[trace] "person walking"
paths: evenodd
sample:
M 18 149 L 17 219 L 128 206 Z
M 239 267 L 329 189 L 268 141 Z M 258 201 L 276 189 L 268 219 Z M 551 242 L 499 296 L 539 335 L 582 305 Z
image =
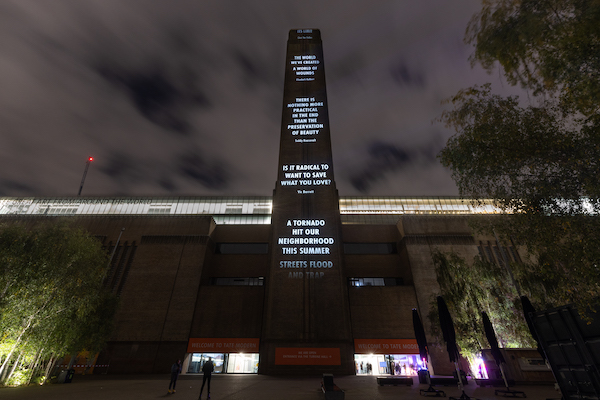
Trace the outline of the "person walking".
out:
M 198 399 L 199 400 L 201 399 L 202 392 L 206 382 L 208 381 L 208 388 L 207 386 L 208 395 L 207 399 L 210 399 L 210 389 L 211 375 L 214 370 L 214 365 L 210 356 L 203 366 L 202 369 L 204 375 L 203 377 L 203 381 L 200 392 L 200 395 Z
M 176 360 L 178 361 L 171 365 L 171 379 L 169 385 L 168 393 L 171 394 L 175 393 L 176 383 L 178 376 L 181 372 L 182 365 L 182 361 L 180 360 Z

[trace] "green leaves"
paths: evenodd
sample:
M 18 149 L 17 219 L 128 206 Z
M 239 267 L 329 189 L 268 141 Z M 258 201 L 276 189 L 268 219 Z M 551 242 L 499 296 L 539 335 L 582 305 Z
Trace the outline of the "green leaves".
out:
M 516 97 L 503 97 L 493 94 L 489 84 L 463 89 L 448 101 L 453 108 L 444 112 L 439 119 L 455 132 L 438 156 L 443 164 L 451 170 L 462 197 L 470 198 L 476 203 L 482 199 L 492 199 L 496 206 L 512 215 L 481 226 L 484 233 L 490 234 L 493 225 L 506 242 L 510 240 L 526 248 L 529 256 L 526 268 L 517 269 L 515 275 L 520 284 L 532 294 L 536 294 L 540 305 L 555 306 L 573 302 L 584 308 L 600 297 L 599 275 L 600 255 L 600 181 L 597 176 L 600 169 L 600 0 L 484 0 L 481 12 L 473 17 L 468 27 L 465 40 L 476 47 L 470 60 L 491 71 L 499 63 L 509 83 L 527 88 L 536 98 L 527 106 Z
M 596 134 L 600 126 L 595 126 L 596 121 L 566 116 L 561 108 L 548 102 L 538 106 L 520 107 L 516 97 L 503 98 L 492 93 L 489 85 L 462 90 L 451 100 L 455 107 L 443 113 L 440 120 L 456 131 L 438 156 L 443 165 L 451 169 L 452 175 L 458 186 L 461 196 L 473 198 L 490 198 L 496 200 L 498 206 L 512 212 L 535 212 L 568 215 L 583 213 L 588 206 L 600 211 L 596 199 L 600 197 L 600 186 L 594 177 L 600 166 L 600 135 Z
M 600 298 L 600 182 L 598 175 L 600 168 L 600 0 L 482 0 L 482 11 L 471 19 L 464 40 L 474 46 L 471 64 L 479 63 L 490 72 L 499 65 L 509 84 L 524 87 L 533 98 L 527 103 L 516 97 L 504 97 L 493 94 L 490 84 L 463 89 L 446 102 L 452 106 L 438 119 L 455 132 L 438 156 L 444 166 L 450 169 L 462 197 L 469 198 L 476 204 L 483 199 L 490 199 L 507 214 L 491 218 L 473 218 L 476 229 L 483 235 L 498 234 L 502 242 L 511 242 L 527 252 L 524 262 L 511 264 L 513 274 L 521 290 L 541 309 L 573 302 L 583 311 Z M 471 264 L 452 254 L 434 256 L 441 290 L 462 331 L 460 346 L 472 353 L 483 339 L 481 330 L 468 327 L 475 322 L 479 326 L 479 311 L 487 311 L 501 341 L 518 346 L 531 343 L 522 321 L 516 321 L 514 315 L 520 316 L 517 296 L 503 271 L 478 259 Z
M 499 235 L 505 238 L 511 238 L 513 242 L 523 244 L 530 255 L 523 263 L 515 266 L 513 270 L 515 277 L 527 295 L 540 307 L 545 308 L 574 303 L 582 310 L 597 302 L 600 291 L 600 226 L 597 216 L 585 215 L 541 215 L 522 213 L 494 219 L 494 226 Z
M 0 331 L 4 333 L 0 338 L 0 353 L 3 360 L 26 342 L 33 351 L 44 347 L 46 353 L 63 354 L 84 350 L 100 351 L 111 332 L 113 315 L 117 306 L 116 298 L 103 289 L 103 279 L 108 260 L 107 255 L 97 240 L 81 230 L 62 223 L 36 225 L 30 229 L 20 225 L 0 226 Z M 32 350 L 20 349 L 27 352 Z
M 498 265 L 484 261 L 477 257 L 472 262 L 468 262 L 454 253 L 445 254 L 440 252 L 434 252 L 433 257 L 438 282 L 443 296 L 451 312 L 457 334 L 457 342 L 463 355 L 471 359 L 480 354 L 480 349 L 488 347 L 481 319 L 481 311 L 487 311 L 502 347 L 528 347 L 533 346 L 534 342 L 528 331 L 520 306 L 519 298 L 506 271 Z M 429 316 L 433 326 L 437 326 L 436 310 Z
M 534 95 L 548 94 L 557 96 L 565 107 L 587 116 L 598 113 L 600 96 L 600 3 L 596 0 L 504 0 L 491 1 L 485 0 L 481 12 L 472 18 L 467 29 L 465 41 L 475 46 L 475 51 L 471 58 L 472 64 L 481 63 L 484 68 L 492 70 L 498 62 L 502 67 L 509 83 L 531 89 Z

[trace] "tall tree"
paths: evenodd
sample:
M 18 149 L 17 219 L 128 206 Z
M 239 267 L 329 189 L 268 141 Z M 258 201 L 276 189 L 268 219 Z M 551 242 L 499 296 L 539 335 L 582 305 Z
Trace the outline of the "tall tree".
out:
M 97 240 L 85 232 L 63 223 L 37 225 L 31 228 L 20 225 L 0 226 L 0 318 L 2 357 L 3 362 L 0 366 L 0 377 L 6 376 L 7 367 L 20 352 L 40 352 L 44 349 L 45 354 L 63 354 L 84 350 L 99 351 L 108 338 L 112 324 L 112 318 L 117 305 L 116 299 L 102 287 L 107 265 L 107 255 Z
M 535 343 L 529 333 L 527 326 L 523 320 L 518 297 L 505 268 L 499 265 L 485 261 L 479 257 L 468 261 L 453 253 L 434 252 L 433 257 L 438 283 L 442 294 L 451 312 L 454 321 L 457 337 L 457 342 L 461 350 L 462 355 L 471 359 L 479 355 L 481 349 L 488 347 L 486 338 L 481 320 L 481 311 L 486 311 L 493 322 L 501 342 L 502 347 L 530 347 Z M 438 326 L 437 308 L 432 306 L 429 317 L 433 327 Z M 442 343 L 441 334 L 434 327 L 434 333 Z
M 515 277 L 530 292 L 546 293 L 546 306 L 574 302 L 584 308 L 597 301 L 600 294 L 600 224 L 597 216 L 600 211 L 600 181 L 596 178 L 600 165 L 600 0 L 484 0 L 481 12 L 474 16 L 467 29 L 465 40 L 476 47 L 470 60 L 490 70 L 500 65 L 509 83 L 526 88 L 533 97 L 528 104 L 515 97 L 503 97 L 493 93 L 489 84 L 461 90 L 448 101 L 454 107 L 442 114 L 440 120 L 455 132 L 439 155 L 442 164 L 450 169 L 462 196 L 471 198 L 476 202 L 481 199 L 493 199 L 497 207 L 512 214 L 511 218 L 500 218 L 490 225 L 488 220 L 479 226 L 488 232 L 495 231 L 506 241 L 511 240 L 526 247 L 529 256 L 522 265 L 515 266 Z
M 557 95 L 562 103 L 587 115 L 595 114 L 599 111 L 600 85 L 600 0 L 482 0 L 482 11 L 472 18 L 467 29 L 466 42 L 475 45 L 475 51 L 471 57 L 472 64 L 479 63 L 488 70 L 492 70 L 497 62 L 501 65 L 509 83 L 514 85 L 519 84 L 532 90 L 534 95 Z

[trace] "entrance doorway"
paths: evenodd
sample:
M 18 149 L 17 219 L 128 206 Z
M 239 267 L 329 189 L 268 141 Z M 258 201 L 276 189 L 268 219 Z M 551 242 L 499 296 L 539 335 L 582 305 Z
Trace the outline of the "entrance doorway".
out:
M 254 374 L 258 373 L 259 355 L 258 353 L 229 353 L 227 360 L 226 373 L 239 373 Z
M 392 375 L 415 376 L 422 365 L 419 361 L 419 355 L 403 354 L 355 354 L 355 371 L 357 375 Z
M 186 373 L 202 373 L 202 368 L 204 364 L 208 361 L 209 357 L 213 359 L 214 369 L 213 373 L 223 373 L 224 358 L 225 354 L 223 353 L 192 353 L 190 362 Z
M 386 361 L 388 362 L 391 375 L 413 376 L 417 376 L 417 372 L 422 366 L 418 355 L 396 354 L 392 354 L 390 355 L 386 355 Z
M 211 357 L 214 365 L 214 369 L 213 373 L 229 373 L 252 374 L 258 373 L 259 353 L 191 353 L 186 373 L 191 374 L 202 374 L 202 367 L 209 357 Z
M 357 375 L 376 375 L 389 374 L 389 370 L 387 364 L 385 360 L 385 356 L 381 354 L 355 354 L 355 367 Z

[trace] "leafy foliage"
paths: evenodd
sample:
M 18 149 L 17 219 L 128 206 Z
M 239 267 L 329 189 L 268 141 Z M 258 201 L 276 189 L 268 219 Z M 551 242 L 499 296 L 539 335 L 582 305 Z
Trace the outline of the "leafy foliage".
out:
M 573 303 L 581 310 L 590 309 L 597 302 L 600 289 L 600 224 L 596 215 L 541 215 L 526 213 L 519 213 L 514 215 L 476 220 L 474 225 L 484 231 L 489 231 L 491 226 L 505 240 L 523 244 L 529 255 L 522 263 L 511 264 L 513 275 L 521 288 L 522 294 L 527 295 L 538 309 L 548 308 Z
M 517 213 L 564 215 L 581 214 L 593 210 L 600 213 L 600 185 L 595 174 L 600 168 L 600 137 L 597 124 L 600 120 L 583 119 L 566 116 L 560 108 L 548 102 L 540 107 L 520 107 L 516 97 L 505 98 L 492 94 L 490 84 L 461 91 L 450 100 L 455 108 L 442 114 L 441 120 L 449 127 L 456 131 L 439 155 L 442 164 L 450 169 L 463 197 L 494 199 L 499 207 Z
M 442 295 L 446 302 L 451 313 L 455 327 L 459 347 L 463 356 L 471 359 L 480 354 L 480 350 L 488 347 L 481 317 L 481 311 L 487 312 L 496 331 L 501 347 L 531 347 L 535 343 L 529 332 L 524 319 L 518 296 L 505 269 L 495 264 L 484 261 L 477 256 L 471 265 L 454 253 L 445 254 L 440 252 L 434 252 L 433 257 L 436 270 L 437 279 Z M 438 327 L 436 306 L 431 306 L 432 312 L 428 315 L 433 327 Z M 442 334 L 434 330 L 434 334 L 440 338 Z
M 516 265 L 514 274 L 520 287 L 540 307 L 575 303 L 582 309 L 596 302 L 600 294 L 600 224 L 597 217 L 600 212 L 600 182 L 597 178 L 600 161 L 600 2 L 596 0 L 484 0 L 481 12 L 474 16 L 467 29 L 465 40 L 475 46 L 472 63 L 480 63 L 490 71 L 499 63 L 509 83 L 527 88 L 536 97 L 526 106 L 516 97 L 504 97 L 493 94 L 489 84 L 461 90 L 448 101 L 454 107 L 442 114 L 440 120 L 456 132 L 439 155 L 442 164 L 450 169 L 462 197 L 470 198 L 476 203 L 482 199 L 491 199 L 498 208 L 513 215 L 479 223 L 479 229 L 488 234 L 495 231 L 503 242 L 511 241 L 526 248 L 529 257 L 524 264 Z
M 481 12 L 473 17 L 467 29 L 466 41 L 475 45 L 475 51 L 471 58 L 473 64 L 479 62 L 490 71 L 497 62 L 501 65 L 509 83 L 531 89 L 534 95 L 547 94 L 557 94 L 564 106 L 578 111 L 585 115 L 595 114 L 599 111 L 600 87 L 600 1 L 594 0 L 484 0 Z
M 108 259 L 99 242 L 88 234 L 63 223 L 34 226 L 31 230 L 19 225 L 0 226 L 0 330 L 2 334 L 0 341 L 3 374 L 0 379 L 5 379 L 8 362 L 16 362 L 13 355 L 19 354 L 22 361 L 39 352 L 56 355 L 76 352 L 81 350 L 100 351 L 111 332 L 113 315 L 117 305 L 116 298 L 102 288 Z

